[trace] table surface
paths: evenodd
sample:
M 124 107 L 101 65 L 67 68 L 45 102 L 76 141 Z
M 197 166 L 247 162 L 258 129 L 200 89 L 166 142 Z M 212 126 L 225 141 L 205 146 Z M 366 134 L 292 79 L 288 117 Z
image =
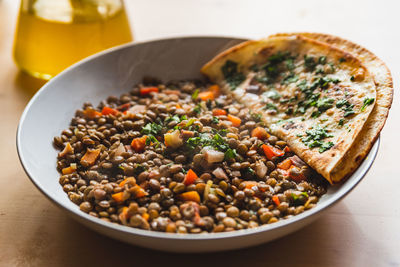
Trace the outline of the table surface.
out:
M 323 217 L 296 233 L 267 244 L 238 251 L 200 255 L 163 253 L 132 246 L 107 238 L 89 230 L 70 218 L 42 195 L 27 178 L 18 160 L 15 145 L 15 134 L 20 115 L 32 95 L 42 84 L 19 72 L 12 60 L 12 44 L 19 0 L 0 0 L 0 111 L 0 167 L 2 171 L 0 178 L 0 266 L 71 266 L 88 265 L 92 266 L 117 265 L 184 264 L 198 266 L 224 264 L 231 266 L 262 266 L 266 265 L 283 266 L 400 266 L 400 207 L 399 202 L 400 174 L 397 168 L 398 158 L 394 153 L 399 147 L 400 106 L 396 94 L 393 106 L 385 127 L 381 134 L 381 146 L 375 162 L 368 174 L 350 195 L 328 211 Z M 145 40 L 163 37 L 189 35 L 220 35 L 259 38 L 271 33 L 287 31 L 314 31 L 335 34 L 359 43 L 371 50 L 384 60 L 392 71 L 395 86 L 397 85 L 400 66 L 399 42 L 400 38 L 398 10 L 400 6 L 400 1 L 376 1 L 358 0 L 322 1 L 316 0 L 294 1 L 264 1 L 204 0 L 194 1 L 172 0 L 127 0 L 126 2 L 136 40 Z

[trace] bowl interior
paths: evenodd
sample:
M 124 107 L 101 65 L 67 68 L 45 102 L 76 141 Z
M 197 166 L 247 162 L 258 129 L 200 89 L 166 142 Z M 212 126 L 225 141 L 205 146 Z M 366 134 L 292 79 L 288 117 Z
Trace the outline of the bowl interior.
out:
M 58 182 L 59 174 L 56 169 L 56 160 L 57 152 L 52 145 L 53 137 L 59 135 L 63 129 L 67 128 L 75 110 L 81 108 L 84 102 L 90 102 L 96 105 L 110 95 L 118 96 L 127 92 L 145 76 L 151 75 L 164 81 L 186 79 L 203 79 L 199 71 L 202 65 L 219 52 L 244 40 L 240 39 L 213 37 L 192 37 L 167 39 L 143 43 L 138 43 L 126 45 L 97 54 L 74 65 L 63 72 L 48 83 L 35 95 L 26 108 L 21 118 L 17 134 L 17 147 L 22 165 L 34 184 L 50 199 L 74 215 L 85 221 L 110 230 L 122 232 L 126 234 L 168 239 L 178 239 L 205 240 L 256 234 L 254 233 L 265 232 L 284 227 L 313 215 L 333 204 L 349 192 L 362 178 L 368 170 L 374 159 L 378 149 L 379 139 L 375 144 L 367 158 L 356 172 L 342 185 L 329 188 L 328 193 L 322 197 L 316 208 L 294 217 L 268 226 L 228 233 L 199 235 L 174 235 L 147 231 L 106 223 L 90 216 L 80 211 L 78 206 L 72 203 Z

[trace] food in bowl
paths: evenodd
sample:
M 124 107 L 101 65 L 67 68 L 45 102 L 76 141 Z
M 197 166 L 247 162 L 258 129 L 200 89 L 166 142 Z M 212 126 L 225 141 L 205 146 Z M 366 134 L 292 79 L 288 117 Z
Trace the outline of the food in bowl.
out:
M 202 71 L 213 84 L 186 81 L 166 84 L 152 82 L 137 86 L 130 94 L 109 98 L 96 108 L 87 103 L 78 111 L 69 128 L 53 141 L 60 150 L 58 168 L 61 173 L 60 182 L 72 201 L 80 205 L 81 210 L 104 220 L 149 230 L 183 233 L 221 232 L 250 228 L 288 218 L 312 207 L 325 192 L 328 185 L 341 182 L 355 170 L 368 152 L 383 126 L 391 104 L 392 88 L 390 73 L 384 64 L 370 52 L 340 38 L 302 33 L 298 34 L 279 34 L 262 41 L 249 41 L 222 53 L 203 67 Z
M 104 220 L 149 230 L 184 233 L 220 232 L 251 228 L 285 219 L 311 208 L 326 191 L 327 182 L 292 152 L 285 142 L 269 134 L 259 115 L 234 100 L 231 96 L 221 94 L 218 85 L 207 85 L 197 82 L 183 81 L 178 83 L 143 85 L 136 86 L 131 92 L 120 97 L 110 97 L 96 108 L 87 102 L 81 110 L 77 110 L 69 128 L 63 131 L 60 137 L 54 137 L 54 143 L 61 151 L 58 156 L 58 169 L 61 173 L 60 182 L 71 201 L 79 205 L 81 210 Z

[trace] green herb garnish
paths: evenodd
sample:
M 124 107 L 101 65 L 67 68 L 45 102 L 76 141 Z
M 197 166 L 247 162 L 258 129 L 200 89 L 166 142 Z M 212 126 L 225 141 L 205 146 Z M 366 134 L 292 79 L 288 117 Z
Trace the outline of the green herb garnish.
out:
M 157 135 L 162 131 L 162 125 L 159 125 L 153 122 L 154 123 L 149 123 L 144 126 L 141 132 L 144 134 L 148 134 Z
M 237 86 L 241 84 L 245 79 L 244 73 L 238 72 L 238 64 L 235 62 L 231 60 L 227 60 L 224 65 L 224 66 L 221 67 L 221 70 L 227 83 L 231 86 L 231 90 L 235 90 Z
M 361 107 L 360 111 L 364 111 L 367 106 L 372 104 L 373 103 L 375 99 L 373 98 L 365 98 L 363 102 L 363 106 Z
M 198 96 L 200 91 L 199 89 L 196 89 L 192 95 L 193 96 L 191 96 L 193 100 L 197 99 Z

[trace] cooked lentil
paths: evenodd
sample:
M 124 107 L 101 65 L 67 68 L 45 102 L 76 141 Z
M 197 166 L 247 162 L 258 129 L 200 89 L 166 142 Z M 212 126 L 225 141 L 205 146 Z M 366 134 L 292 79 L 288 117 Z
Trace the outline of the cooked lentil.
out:
M 77 110 L 69 128 L 63 131 L 60 136 L 55 137 L 53 143 L 59 150 L 57 168 L 61 173 L 59 181 L 70 198 L 82 211 L 106 221 L 143 229 L 173 233 L 201 233 L 230 231 L 256 227 L 263 224 L 273 223 L 312 208 L 326 191 L 327 183 L 309 167 L 290 151 L 285 142 L 267 133 L 264 124 L 247 108 L 225 95 L 219 95 L 217 85 L 208 86 L 199 82 L 186 81 L 152 85 L 137 85 L 131 92 L 120 97 L 110 96 L 96 108 L 90 103 L 84 103 L 83 109 Z

